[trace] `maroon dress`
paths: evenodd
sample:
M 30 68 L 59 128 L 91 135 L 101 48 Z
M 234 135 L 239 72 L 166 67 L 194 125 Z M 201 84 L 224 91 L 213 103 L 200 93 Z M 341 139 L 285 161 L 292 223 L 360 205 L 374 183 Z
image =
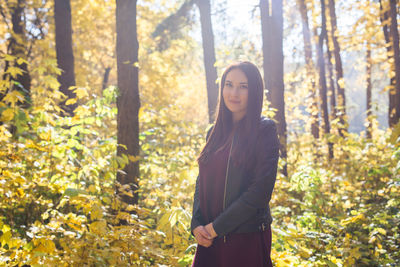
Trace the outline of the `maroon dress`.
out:
M 223 237 L 216 237 L 213 242 L 209 249 L 198 244 L 193 262 L 192 267 L 241 267 L 246 266 L 250 267 L 273 266 L 270 258 L 271 242 L 271 227 L 263 232 L 241 233 L 232 233 L 227 235 L 225 241 Z M 220 150 L 213 154 L 207 163 L 199 163 L 199 186 L 200 206 L 201 212 L 206 224 L 212 222 L 223 210 L 223 201 L 225 181 L 227 164 L 231 142 L 231 138 Z

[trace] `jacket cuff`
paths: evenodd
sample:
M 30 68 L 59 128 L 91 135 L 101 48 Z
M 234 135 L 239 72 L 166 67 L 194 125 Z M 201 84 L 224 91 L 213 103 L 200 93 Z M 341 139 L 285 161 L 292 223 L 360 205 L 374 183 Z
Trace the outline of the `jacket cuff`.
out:
M 191 233 L 194 237 L 193 231 L 194 229 L 201 225 L 202 225 L 198 220 L 194 219 L 192 219 L 191 224 Z
M 213 227 L 215 232 L 216 232 L 217 236 L 222 236 L 227 234 L 228 233 L 224 232 L 224 228 L 220 225 L 222 224 L 216 223 L 215 221 L 213 222 L 212 223 Z

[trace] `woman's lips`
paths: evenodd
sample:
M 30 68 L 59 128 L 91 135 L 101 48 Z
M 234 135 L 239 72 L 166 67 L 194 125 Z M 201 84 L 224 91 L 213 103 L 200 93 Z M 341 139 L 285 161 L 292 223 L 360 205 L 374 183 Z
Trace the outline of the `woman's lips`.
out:
M 229 102 L 231 102 L 233 104 L 239 104 L 241 102 L 239 101 L 230 100 Z

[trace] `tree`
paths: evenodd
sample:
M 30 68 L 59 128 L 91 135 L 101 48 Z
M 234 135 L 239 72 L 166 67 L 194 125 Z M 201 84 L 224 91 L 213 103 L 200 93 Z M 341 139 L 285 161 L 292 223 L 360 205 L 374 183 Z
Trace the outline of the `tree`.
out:
M 325 3 L 325 1 L 321 0 L 321 30 L 320 34 L 318 38 L 317 53 L 317 57 L 319 73 L 319 84 L 320 88 L 319 92 L 320 96 L 320 103 L 321 107 L 320 107 L 323 120 L 324 133 L 329 135 L 330 131 L 330 123 L 328 114 L 327 93 L 326 74 L 325 69 L 325 65 L 323 53 L 323 48 L 324 40 L 326 40 L 327 31 L 326 28 Z M 330 142 L 328 142 L 329 152 L 329 158 L 333 158 L 333 144 Z M 315 33 L 316 35 L 316 28 Z
M 73 116 L 75 108 L 77 107 L 77 103 L 67 105 L 66 102 L 68 99 L 75 98 L 76 94 L 70 89 L 71 86 L 75 86 L 74 57 L 72 45 L 72 33 L 70 0 L 54 0 L 55 35 L 56 45 L 57 63 L 62 72 L 58 77 L 58 80 L 60 84 L 60 91 L 68 98 L 60 104 L 63 110 L 63 115 L 69 116 Z
M 218 87 L 216 82 L 217 78 L 217 71 L 214 65 L 216 60 L 215 54 L 214 41 L 214 36 L 212 26 L 211 13 L 210 0 L 196 0 L 195 2 L 199 9 L 201 26 L 203 51 L 204 63 L 206 78 L 208 100 L 209 121 L 211 124 L 214 120 L 218 97 Z
M 285 114 L 284 89 L 283 74 L 284 74 L 283 65 L 283 19 L 282 0 L 272 0 L 271 5 L 265 0 L 260 0 L 261 27 L 263 46 L 263 65 L 265 85 L 267 92 L 267 98 L 273 108 L 276 109 L 275 119 L 277 122 L 277 129 L 281 145 L 281 156 L 286 162 L 287 156 L 287 134 Z M 287 175 L 287 165 L 285 164 L 283 172 L 286 177 Z
M 330 35 L 332 39 L 333 45 L 333 52 L 335 60 L 336 80 L 337 89 L 338 93 L 337 109 L 340 111 L 339 116 L 339 123 L 340 121 L 339 132 L 342 137 L 345 130 L 347 132 L 347 127 L 345 126 L 346 120 L 346 102 L 344 85 L 343 78 L 343 73 L 342 62 L 340 54 L 340 46 L 338 40 L 337 20 L 336 16 L 335 5 L 335 0 L 328 0 L 328 5 L 331 29 L 331 33 Z
M 332 56 L 331 47 L 330 49 L 328 34 L 325 35 L 326 38 L 325 42 L 326 46 L 326 58 L 328 73 L 329 81 L 329 85 L 328 90 L 330 94 L 330 119 L 333 120 L 337 118 L 336 94 L 336 90 L 335 86 L 333 69 Z
M 311 103 L 310 109 L 311 113 L 311 132 L 314 138 L 317 139 L 319 138 L 319 131 L 318 100 L 316 94 L 315 76 L 313 59 L 312 58 L 312 51 L 311 36 L 309 26 L 307 11 L 307 7 L 304 0 L 297 0 L 297 2 L 301 16 L 302 20 L 302 30 L 304 46 L 305 58 L 307 72 L 307 76 L 310 77 L 311 83 L 310 93 Z
M 139 122 L 138 115 L 140 107 L 138 71 L 138 53 L 139 45 L 137 37 L 136 4 L 137 0 L 116 0 L 116 25 L 117 39 L 116 44 L 118 81 L 119 95 L 117 99 L 117 106 L 118 110 L 117 119 L 117 143 L 118 141 L 117 155 L 121 157 L 125 154 L 128 154 L 128 158 L 133 159 L 129 156 L 138 156 L 140 148 L 139 145 Z M 122 194 L 122 200 L 127 203 L 133 204 L 138 202 L 138 194 L 136 190 L 138 189 L 139 165 L 139 161 L 135 160 L 130 160 L 128 164 L 124 167 L 123 172 L 119 171 L 117 174 L 117 181 L 122 185 L 128 185 L 130 190 L 134 191 L 133 195 L 126 194 Z
M 400 60 L 399 35 L 397 23 L 397 13 L 396 0 L 390 0 L 390 33 L 393 45 L 394 66 L 395 74 L 395 84 L 394 103 L 395 109 L 394 120 L 394 124 L 397 124 L 400 118 Z
M 104 72 L 102 86 L 102 90 L 106 89 L 108 82 L 109 76 L 111 69 L 111 67 L 106 67 L 105 71 Z
M 367 121 L 366 134 L 368 139 L 372 139 L 372 123 L 371 119 L 372 113 L 372 103 L 371 105 L 372 99 L 372 66 L 371 49 L 371 45 L 369 41 L 367 39 L 366 58 L 366 110 Z
M 5 67 L 3 76 L 3 80 L 8 81 L 10 85 L 3 94 L 0 90 L 0 101 L 11 91 L 16 90 L 25 97 L 21 106 L 26 108 L 31 105 L 31 79 L 27 63 L 27 43 L 25 29 L 24 11 L 26 4 L 25 0 L 19 0 L 16 2 L 11 2 L 6 4 L 11 14 L 11 21 L 12 25 L 10 30 L 10 35 L 7 46 L 7 54 L 12 56 L 10 59 L 5 61 Z M 5 20 L 5 15 L 2 16 Z
M 393 45 L 390 39 L 389 29 L 388 26 L 389 20 L 388 9 L 383 6 L 382 0 L 379 0 L 380 6 L 380 20 L 382 25 L 382 29 L 383 31 L 386 44 L 386 46 L 388 62 L 394 61 L 393 58 Z M 395 111 L 396 113 L 395 106 L 395 77 L 391 76 L 390 79 L 388 94 L 389 94 L 388 117 L 389 127 L 393 127 L 395 123 Z M 391 66 L 391 70 L 394 71 L 394 66 Z

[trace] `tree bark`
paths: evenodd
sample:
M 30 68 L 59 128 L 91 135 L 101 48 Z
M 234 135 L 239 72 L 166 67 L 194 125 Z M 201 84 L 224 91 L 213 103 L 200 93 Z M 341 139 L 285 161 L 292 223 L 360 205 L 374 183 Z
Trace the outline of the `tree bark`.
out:
M 284 72 L 283 59 L 283 19 L 282 0 L 271 0 L 271 7 L 267 1 L 268 0 L 260 0 L 261 25 L 263 45 L 263 63 L 265 86 L 267 90 L 267 98 L 270 102 L 272 107 L 277 110 L 274 118 L 277 122 L 277 129 L 280 140 L 280 146 L 281 156 L 286 162 L 287 158 L 287 134 L 285 114 L 284 91 L 284 85 L 283 78 Z M 283 171 L 284 175 L 287 176 L 287 166 L 285 163 Z
M 371 103 L 372 99 L 372 82 L 371 78 L 372 74 L 372 66 L 371 51 L 371 47 L 369 42 L 367 40 L 366 61 L 366 86 L 367 84 L 366 91 L 366 122 L 367 120 L 366 135 L 368 139 L 372 139 L 372 122 L 371 118 L 372 112 L 372 107 Z
M 328 115 L 327 92 L 326 78 L 325 67 L 323 52 L 323 45 L 326 38 L 327 33 L 326 26 L 325 5 L 325 1 L 321 0 L 321 32 L 319 38 L 317 49 L 317 57 L 319 72 L 320 99 L 321 110 L 323 121 L 324 133 L 329 135 L 330 131 L 330 123 Z M 328 141 L 329 155 L 329 159 L 333 158 L 333 144 Z
M 102 90 L 106 89 L 107 87 L 109 76 L 109 72 L 110 74 L 111 67 L 106 67 L 103 78 L 102 86 Z
M 117 140 L 118 144 L 117 155 L 120 156 L 124 154 L 135 156 L 139 156 L 139 121 L 138 116 L 140 105 L 139 93 L 138 66 L 137 68 L 139 44 L 137 38 L 137 31 L 136 8 L 137 0 L 116 0 L 116 23 L 117 41 L 116 45 L 118 82 L 119 94 L 117 98 L 117 106 L 118 110 L 117 119 Z M 125 203 L 134 204 L 138 203 L 138 194 L 136 190 L 138 189 L 139 165 L 139 161 L 131 162 L 124 167 L 123 172 L 118 171 L 117 176 L 117 181 L 122 185 L 129 185 L 129 188 L 135 192 L 131 196 L 121 193 L 122 199 Z
M 340 48 L 337 36 L 338 35 L 336 14 L 335 9 L 335 0 L 329 0 L 329 9 L 331 29 L 331 33 L 334 49 L 333 51 L 335 60 L 336 79 L 336 83 L 338 94 L 337 108 L 339 112 L 339 120 L 340 124 L 339 129 L 339 134 L 343 137 L 345 132 L 347 132 L 346 121 L 346 105 L 345 90 L 343 86 L 341 85 L 341 81 L 343 81 L 343 73 L 342 62 L 340 54 Z
M 77 107 L 77 103 L 66 105 L 65 103 L 68 99 L 75 98 L 76 94 L 71 90 L 68 89 L 72 86 L 75 86 L 74 59 L 72 44 L 72 32 L 71 11 L 70 0 L 54 0 L 55 35 L 57 60 L 58 68 L 60 68 L 62 72 L 58 78 L 60 85 L 60 90 L 67 98 L 60 105 L 63 110 L 63 116 L 73 116 L 75 108 Z
M 196 0 L 196 3 L 199 9 L 201 26 L 203 51 L 204 63 L 206 77 L 208 104 L 209 122 L 211 123 L 214 121 L 217 103 L 218 97 L 218 86 L 216 82 L 217 78 L 217 70 L 214 65 L 216 61 L 214 43 L 214 38 L 212 26 L 210 0 Z
M 389 29 L 388 28 L 387 23 L 391 23 L 389 21 L 388 9 L 384 9 L 383 5 L 382 0 L 379 0 L 380 6 L 380 20 L 382 25 L 382 29 L 383 31 L 386 44 L 386 46 L 388 62 L 390 62 L 392 58 L 392 55 L 393 45 L 390 39 Z M 388 112 L 388 121 L 389 127 L 393 127 L 395 123 L 395 111 L 396 113 L 395 104 L 395 78 L 391 76 L 390 81 L 388 95 L 389 99 Z M 393 66 L 391 66 L 391 70 L 395 71 L 394 70 Z
M 304 0 L 297 0 L 298 5 L 302 20 L 302 30 L 304 46 L 305 54 L 305 58 L 307 74 L 311 81 L 311 90 L 310 92 L 311 104 L 310 108 L 311 112 L 311 132 L 314 138 L 317 139 L 319 138 L 319 131 L 318 100 L 316 94 L 315 75 L 314 68 L 314 64 L 312 58 L 312 51 L 311 36 L 310 32 L 307 12 L 307 8 Z
M 12 62 L 5 60 L 5 68 L 3 78 L 3 80 L 10 80 L 10 86 L 8 90 L 2 94 L 0 92 L 0 102 L 8 92 L 13 90 L 17 90 L 24 95 L 24 100 L 20 107 L 27 108 L 31 106 L 31 79 L 27 63 L 23 62 L 21 64 L 16 60 Z M 18 0 L 18 2 L 13 4 L 9 3 L 7 4 L 11 12 L 12 33 L 9 38 L 7 48 L 7 52 L 8 54 L 22 59 L 27 60 L 26 49 L 25 22 L 22 18 L 23 18 L 26 1 L 24 0 Z M 12 65 L 17 68 L 21 69 L 24 73 L 19 74 L 14 77 L 7 72 Z
M 333 120 L 337 118 L 336 94 L 334 79 L 333 69 L 332 58 L 332 54 L 329 45 L 329 39 L 327 34 L 326 37 L 326 46 L 327 52 L 326 50 L 327 60 L 327 64 L 329 81 L 329 85 L 328 89 L 330 93 L 330 120 Z
M 400 117 L 400 60 L 399 35 L 397 23 L 397 13 L 396 0 L 390 0 L 390 16 L 391 20 L 390 27 L 390 32 L 393 44 L 394 63 L 395 77 L 395 94 L 394 98 L 395 112 L 394 124 L 398 124 Z

